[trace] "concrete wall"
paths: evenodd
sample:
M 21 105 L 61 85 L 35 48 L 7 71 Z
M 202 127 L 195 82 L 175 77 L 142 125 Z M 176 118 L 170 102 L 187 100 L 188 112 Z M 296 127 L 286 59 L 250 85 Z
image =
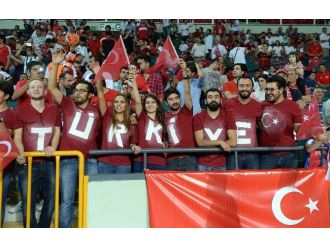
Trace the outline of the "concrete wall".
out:
M 98 175 L 89 177 L 88 190 L 87 223 L 88 228 L 103 227 L 112 227 L 119 228 L 123 227 L 128 228 L 144 228 L 149 227 L 149 219 L 146 182 L 143 174 L 116 174 L 112 175 Z

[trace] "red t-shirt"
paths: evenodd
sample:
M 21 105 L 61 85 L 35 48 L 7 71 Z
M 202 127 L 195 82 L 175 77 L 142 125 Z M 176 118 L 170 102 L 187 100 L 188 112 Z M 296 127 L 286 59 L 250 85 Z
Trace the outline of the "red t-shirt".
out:
M 100 50 L 99 52 L 100 46 L 100 40 L 97 39 L 95 40 L 92 39 L 88 41 L 87 44 L 88 47 L 93 55 L 96 56 L 100 54 Z
M 23 106 L 18 108 L 17 113 L 15 118 L 14 127 L 15 130 L 21 128 L 23 129 L 23 134 L 22 138 L 24 149 L 24 151 L 43 151 L 47 146 L 51 146 L 51 143 L 55 127 L 60 127 L 61 125 L 60 113 L 56 104 L 45 104 L 45 108 L 43 112 L 39 113 L 35 108 L 30 105 Z
M 236 124 L 237 130 L 237 147 L 254 147 L 258 146 L 257 136 L 256 131 L 256 125 L 257 121 L 261 119 L 262 108 L 261 104 L 252 99 L 245 105 L 240 102 L 238 98 L 235 98 L 226 100 L 222 106 L 222 109 L 232 116 Z
M 187 108 L 183 106 L 177 114 L 174 114 L 168 111 L 165 116 L 166 123 L 168 136 L 169 148 L 190 148 L 196 146 L 193 133 L 192 122 L 193 112 Z M 178 157 L 183 155 L 181 154 L 169 154 L 167 158 L 173 158 Z
M 308 45 L 307 49 L 307 53 L 309 53 L 314 56 L 319 56 L 319 55 L 322 51 L 323 50 L 322 46 L 318 43 L 314 44 L 316 43 L 310 43 L 312 44 Z
M 9 58 L 10 53 L 11 53 L 10 49 L 7 45 L 3 45 L 5 46 L 0 47 L 0 62 L 2 62 L 4 67 L 6 66 Z
M 139 73 L 136 77 L 136 82 L 138 89 L 138 90 L 140 93 L 143 92 L 150 92 L 149 86 L 148 85 L 146 81 L 142 75 L 140 74 Z
M 64 96 L 61 101 L 60 105 L 63 115 L 63 126 L 61 139 L 60 144 L 60 150 L 77 150 L 82 152 L 85 157 L 90 157 L 88 153 L 90 149 L 91 150 L 99 149 L 98 142 L 99 134 L 101 126 L 101 116 L 99 111 L 97 107 L 90 105 L 87 108 L 83 109 L 76 105 L 74 101 L 69 98 Z
M 107 90 L 105 94 L 104 95 L 107 106 L 110 109 L 112 109 L 112 106 L 116 97 L 119 93 L 119 91 L 111 89 L 105 89 Z M 91 105 L 99 107 L 98 106 L 99 99 L 98 96 L 92 96 L 90 103 Z
M 216 119 L 212 119 L 205 110 L 193 116 L 193 124 L 194 132 L 202 130 L 204 134 L 204 138 L 208 140 L 217 141 L 221 140 L 226 141 L 228 138 L 227 134 L 227 130 L 231 129 L 234 130 L 236 129 L 235 123 L 231 116 L 227 115 L 225 111 L 220 111 L 220 113 Z M 215 154 L 209 153 L 211 154 L 200 155 L 198 158 L 198 164 L 214 167 L 221 167 L 226 165 L 226 153 Z
M 143 110 L 138 118 L 138 145 L 142 148 L 163 148 L 163 129 L 161 124 L 156 120 L 151 119 Z M 165 159 L 164 154 L 149 154 L 147 157 L 147 162 L 148 164 L 159 165 L 165 165 L 166 163 Z M 143 160 L 142 156 L 136 157 L 136 161 L 142 162 Z
M 139 39 L 148 40 L 149 38 L 149 34 L 148 27 L 146 25 L 142 24 L 140 24 L 140 25 L 137 29 L 137 35 Z
M 293 134 L 294 128 L 294 123 L 302 123 L 303 121 L 302 113 L 300 109 L 298 104 L 293 101 L 286 99 L 284 99 L 281 103 L 277 104 L 272 104 L 267 101 L 262 101 L 262 115 L 261 122 L 262 128 L 260 142 L 261 146 L 294 146 L 294 138 Z
M 9 129 L 13 130 L 14 128 L 15 112 L 15 111 L 11 109 L 7 109 L 7 110 L 0 112 L 0 118 L 3 118 L 3 121 L 7 129 Z
M 29 96 L 26 91 L 22 96 L 17 99 L 17 102 L 18 106 L 23 106 L 30 105 L 30 96 Z M 45 103 L 50 104 L 48 103 L 53 103 L 52 95 L 51 94 L 48 89 L 46 89 L 45 94 Z M 23 87 L 28 81 L 26 80 L 21 80 L 17 82 L 15 91 L 16 90 Z
M 330 83 L 330 72 L 328 71 L 324 72 L 318 72 L 316 75 L 316 79 L 320 84 L 325 85 L 329 85 Z
M 103 118 L 102 134 L 101 149 L 130 149 L 131 140 L 134 132 L 134 127 L 132 126 L 129 132 L 127 128 L 126 128 L 124 124 L 118 123 L 115 130 L 114 129 L 112 121 L 112 112 L 109 107 Z M 102 162 L 117 166 L 130 166 L 130 159 L 128 155 L 110 155 L 106 156 L 101 156 L 97 159 Z
M 237 83 L 234 81 L 229 81 L 225 83 L 224 82 L 223 88 L 223 92 L 229 91 L 230 93 L 234 94 L 238 94 Z

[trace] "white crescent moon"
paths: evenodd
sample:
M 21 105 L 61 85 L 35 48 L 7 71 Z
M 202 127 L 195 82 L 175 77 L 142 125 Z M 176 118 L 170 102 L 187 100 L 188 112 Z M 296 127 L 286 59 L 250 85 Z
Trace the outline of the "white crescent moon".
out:
M 267 113 L 264 113 L 261 119 L 261 121 L 264 127 L 266 128 L 270 127 L 272 123 L 270 123 L 270 124 L 266 126 L 264 123 L 264 117 L 266 116 L 270 116 L 270 119 L 272 117 L 271 114 L 266 112 Z
M 8 156 L 12 149 L 12 146 L 10 142 L 6 141 L 0 141 L 0 145 L 6 145 L 7 147 L 7 151 L 5 155 L 2 157 L 4 157 Z
M 112 50 L 110 56 L 109 57 L 110 59 L 111 55 L 115 55 L 113 56 L 115 57 L 113 62 L 110 63 L 109 61 L 109 64 L 116 64 L 118 62 L 119 58 L 119 54 L 116 52 L 118 51 Z
M 295 220 L 288 218 L 284 215 L 281 209 L 281 202 L 282 200 L 287 194 L 295 192 L 298 193 L 303 194 L 301 191 L 293 187 L 284 187 L 280 189 L 275 193 L 275 194 L 272 201 L 272 211 L 276 219 L 283 224 L 288 225 L 295 225 L 301 222 L 305 217 Z

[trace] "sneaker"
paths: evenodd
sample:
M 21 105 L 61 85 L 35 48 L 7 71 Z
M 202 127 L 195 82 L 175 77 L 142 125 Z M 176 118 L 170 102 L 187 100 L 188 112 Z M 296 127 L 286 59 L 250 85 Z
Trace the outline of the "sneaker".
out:
M 41 200 L 40 202 L 36 204 L 36 211 L 41 212 L 42 210 L 43 205 L 44 201 L 45 200 Z
M 7 212 L 10 214 L 14 214 L 18 212 L 22 211 L 22 201 L 19 201 L 16 205 L 10 206 L 7 207 Z

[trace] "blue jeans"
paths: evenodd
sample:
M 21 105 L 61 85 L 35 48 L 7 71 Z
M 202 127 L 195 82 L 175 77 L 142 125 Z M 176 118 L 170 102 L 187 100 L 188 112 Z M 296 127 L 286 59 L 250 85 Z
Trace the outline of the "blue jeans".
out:
M 141 162 L 135 161 L 134 164 L 134 169 L 133 167 L 134 173 L 139 173 L 143 172 L 144 168 L 144 164 Z M 152 170 L 166 170 L 166 165 L 159 165 L 151 164 L 147 164 L 147 169 Z
M 197 171 L 198 169 L 197 161 L 195 156 L 185 156 L 181 157 L 175 158 L 167 161 L 167 170 L 182 171 Z
M 32 174 L 31 197 L 31 207 L 30 228 L 49 228 L 52 220 L 52 217 L 55 205 L 55 166 L 53 161 L 48 160 L 32 164 Z M 22 199 L 22 206 L 23 220 L 24 228 L 26 225 L 27 189 L 28 169 L 28 165 L 18 165 L 18 186 Z M 42 186 L 42 191 L 41 191 L 44 201 L 39 221 L 38 224 L 35 215 L 35 210 L 37 195 L 40 187 L 40 183 Z
M 238 153 L 238 169 L 259 169 L 259 155 L 255 153 L 250 153 L 246 152 L 248 153 Z M 227 170 L 236 170 L 235 161 L 235 154 L 230 154 L 227 159 Z
M 5 216 L 6 201 L 10 184 L 11 180 L 11 175 L 13 171 L 14 165 L 13 164 L 9 164 L 10 167 L 6 167 L 3 171 L 2 189 L 2 203 L 1 226 L 3 225 Z
M 127 173 L 131 173 L 131 165 L 121 166 L 117 166 L 102 162 L 99 162 L 98 164 L 98 168 L 99 174 L 104 174 L 121 173 L 119 174 Z
M 260 160 L 260 168 L 262 169 L 266 169 L 285 168 L 297 168 L 298 166 L 298 162 L 297 158 L 294 153 L 290 153 L 288 154 L 281 155 L 277 155 L 267 154 L 261 155 Z
M 198 168 L 198 170 L 201 171 L 224 171 L 226 170 L 226 166 L 218 167 L 213 167 L 204 165 L 200 165 L 199 163 Z
M 61 160 L 60 173 L 60 185 L 61 195 L 60 218 L 60 227 L 65 228 L 72 227 L 72 220 L 74 208 L 74 204 L 75 194 L 77 186 L 78 180 L 78 158 L 68 158 Z M 85 175 L 90 175 L 98 173 L 97 164 L 98 163 L 96 159 L 85 159 Z

